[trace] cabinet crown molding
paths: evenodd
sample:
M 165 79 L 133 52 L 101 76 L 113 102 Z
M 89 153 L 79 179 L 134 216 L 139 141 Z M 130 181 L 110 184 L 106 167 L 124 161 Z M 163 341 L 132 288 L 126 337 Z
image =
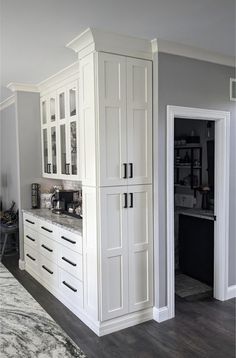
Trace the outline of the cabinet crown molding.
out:
M 15 103 L 15 95 L 13 95 L 9 97 L 0 103 L 0 111 L 6 108 Z
M 142 39 L 130 36 L 108 32 L 95 28 L 88 28 L 83 32 L 67 44 L 66 47 L 71 49 L 78 53 L 79 59 L 90 53 L 94 51 L 106 52 L 133 57 L 152 60 L 153 54 L 153 47 L 152 43 L 154 40 L 151 41 L 146 39 Z
M 24 83 L 18 83 L 12 82 L 8 84 L 7 87 L 9 89 L 13 92 L 19 91 L 28 92 L 39 92 L 39 89 L 37 85 L 30 84 Z

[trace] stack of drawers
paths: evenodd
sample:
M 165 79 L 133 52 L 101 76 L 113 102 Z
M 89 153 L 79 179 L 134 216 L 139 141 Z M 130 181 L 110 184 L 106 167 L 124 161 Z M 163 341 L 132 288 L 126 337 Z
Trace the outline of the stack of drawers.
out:
M 68 302 L 68 304 L 78 308 L 83 308 L 83 274 L 82 239 L 81 235 L 59 227 L 27 213 L 24 213 L 24 242 L 26 269 L 33 276 L 50 291 L 65 303 Z

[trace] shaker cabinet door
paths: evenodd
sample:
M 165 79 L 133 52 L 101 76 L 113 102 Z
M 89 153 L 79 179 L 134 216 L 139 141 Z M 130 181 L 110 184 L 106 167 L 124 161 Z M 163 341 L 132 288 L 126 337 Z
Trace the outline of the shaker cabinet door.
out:
M 119 187 L 103 188 L 100 190 L 101 210 L 101 224 L 102 240 L 101 244 L 102 286 L 102 300 L 101 315 L 102 321 L 120 316 L 128 313 L 128 255 L 127 226 L 127 187 Z
M 143 60 L 131 58 L 127 58 L 127 134 L 128 156 L 128 166 L 129 164 L 128 181 L 128 185 L 139 184 L 152 184 L 152 62 L 147 60 Z
M 100 186 L 127 185 L 127 169 L 126 165 L 127 159 L 126 119 L 126 61 L 125 57 L 103 53 L 98 53 L 98 82 L 99 114 L 99 132 L 100 154 Z
M 133 312 L 139 310 L 152 306 L 153 302 L 153 247 L 152 212 L 152 186 L 149 185 L 128 186 L 128 229 L 129 251 L 129 312 Z

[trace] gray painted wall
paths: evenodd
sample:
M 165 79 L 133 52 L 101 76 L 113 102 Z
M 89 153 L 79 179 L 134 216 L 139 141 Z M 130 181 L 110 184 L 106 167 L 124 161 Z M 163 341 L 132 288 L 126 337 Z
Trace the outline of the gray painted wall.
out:
M 26 209 L 31 207 L 31 183 L 38 182 L 38 180 L 41 176 L 41 155 L 40 132 L 40 101 L 38 93 L 20 92 L 16 92 L 16 114 L 18 137 L 19 171 L 20 213 L 19 211 L 20 235 L 20 258 L 23 259 L 23 238 L 22 215 L 21 210 Z
M 0 173 L 0 194 L 3 204 L 4 209 L 8 208 L 12 201 L 16 201 L 16 205 L 18 208 L 19 199 L 18 176 L 17 149 L 16 124 L 15 107 L 14 103 L 8 107 L 4 109 L 0 112 Z
M 235 158 L 236 148 L 236 113 L 235 102 L 229 102 L 229 81 L 230 77 L 235 77 L 235 72 L 234 68 L 229 67 L 183 57 L 160 53 L 159 58 L 159 107 L 158 130 L 156 138 L 158 138 L 158 153 L 155 160 L 158 161 L 158 176 L 159 184 L 158 188 L 159 202 L 159 262 L 159 275 L 157 278 L 160 284 L 160 292 L 156 292 L 156 307 L 162 307 L 166 305 L 166 205 L 166 136 L 166 105 L 172 105 L 231 111 L 230 150 L 230 203 L 229 226 L 229 285 L 236 284 L 236 198 L 236 162 Z

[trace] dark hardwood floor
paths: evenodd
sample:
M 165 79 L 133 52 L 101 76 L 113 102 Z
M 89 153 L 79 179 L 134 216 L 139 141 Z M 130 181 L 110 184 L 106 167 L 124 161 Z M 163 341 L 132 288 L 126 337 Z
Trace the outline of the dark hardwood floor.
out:
M 64 330 L 87 355 L 90 358 L 134 358 L 196 358 L 235 358 L 235 305 L 236 301 L 233 299 L 225 302 L 221 302 L 208 297 L 198 301 L 189 301 L 177 298 L 176 303 L 176 318 L 159 324 L 157 322 L 151 321 L 99 338 L 88 328 L 72 313 L 27 273 L 18 269 L 18 262 L 16 257 L 5 257 L 3 263 L 38 302 Z

